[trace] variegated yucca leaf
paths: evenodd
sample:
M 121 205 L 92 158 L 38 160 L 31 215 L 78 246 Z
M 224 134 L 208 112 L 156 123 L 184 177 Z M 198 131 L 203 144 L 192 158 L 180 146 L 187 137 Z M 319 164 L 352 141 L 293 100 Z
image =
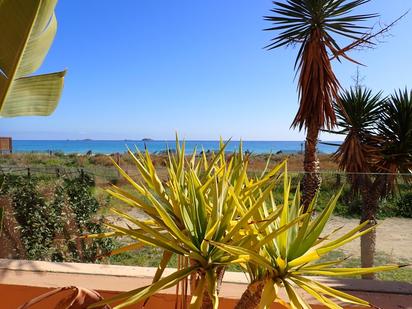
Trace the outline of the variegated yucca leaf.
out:
M 0 44 L 0 116 L 4 117 L 49 115 L 54 111 L 62 93 L 65 71 L 55 73 L 33 76 L 32 75 L 42 64 L 54 39 L 57 28 L 57 22 L 54 12 L 57 0 L 1 0 L 0 5 L 0 27 L 1 31 Z

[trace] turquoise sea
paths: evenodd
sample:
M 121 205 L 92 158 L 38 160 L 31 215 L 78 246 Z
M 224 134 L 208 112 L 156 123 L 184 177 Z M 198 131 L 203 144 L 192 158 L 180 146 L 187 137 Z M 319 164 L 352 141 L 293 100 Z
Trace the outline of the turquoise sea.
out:
M 13 152 L 47 152 L 51 151 L 55 152 L 74 153 L 84 154 L 90 151 L 94 154 L 101 154 L 122 153 L 126 151 L 129 146 L 132 150 L 135 146 L 142 151 L 146 147 L 151 153 L 161 152 L 166 150 L 175 148 L 175 141 L 169 141 L 112 140 L 13 140 Z M 303 146 L 303 141 L 243 141 L 243 147 L 244 151 L 249 151 L 255 154 L 284 152 L 282 153 L 293 153 L 300 152 Z M 212 151 L 219 149 L 219 141 L 199 141 L 191 140 L 186 142 L 186 153 L 192 153 L 196 146 L 199 151 L 202 149 Z M 335 151 L 336 147 L 328 145 L 319 144 L 318 149 L 320 153 L 331 153 Z M 238 149 L 239 145 L 239 141 L 231 141 L 227 147 L 227 151 L 233 151 Z

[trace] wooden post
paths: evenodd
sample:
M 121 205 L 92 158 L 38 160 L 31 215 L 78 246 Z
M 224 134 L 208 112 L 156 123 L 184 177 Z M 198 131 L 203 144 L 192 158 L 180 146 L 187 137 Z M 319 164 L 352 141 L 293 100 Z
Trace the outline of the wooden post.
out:
M 120 153 L 117 152 L 115 155 L 115 160 L 118 166 L 120 167 Z M 120 174 L 119 170 L 117 169 L 116 169 L 117 171 L 118 177 L 119 179 L 121 175 Z
M 4 153 L 3 152 L 7 153 L 7 152 L 11 154 L 13 149 L 12 148 L 12 138 L 10 137 L 0 137 L 0 153 Z
M 337 187 L 341 185 L 341 174 L 337 173 L 336 176 L 336 185 Z

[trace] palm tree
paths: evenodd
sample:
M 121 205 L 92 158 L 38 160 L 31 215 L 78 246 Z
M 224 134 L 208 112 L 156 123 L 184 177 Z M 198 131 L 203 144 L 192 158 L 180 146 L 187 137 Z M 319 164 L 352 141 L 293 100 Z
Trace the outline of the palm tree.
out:
M 342 92 L 339 99 L 339 103 L 334 106 L 337 117 L 337 126 L 341 129 L 338 131 L 329 131 L 338 134 L 347 136 L 332 158 L 338 163 L 340 169 L 348 173 L 348 178 L 352 184 L 352 188 L 359 194 L 362 183 L 365 181 L 365 174 L 371 172 L 370 163 L 377 160 L 377 147 L 379 140 L 375 133 L 375 126 L 381 116 L 381 111 L 385 100 L 382 96 L 382 91 L 374 95 L 371 90 L 357 86 L 347 91 Z
M 335 105 L 338 121 L 337 126 L 342 129 L 334 133 L 347 135 L 344 141 L 333 156 L 341 169 L 349 173 L 349 177 L 352 185 L 362 195 L 362 205 L 361 222 L 369 221 L 368 227 L 376 224 L 376 217 L 379 207 L 379 200 L 392 192 L 395 186 L 398 173 L 408 175 L 412 173 L 412 92 L 400 90 L 388 98 L 382 98 L 382 93 L 374 94 L 370 90 L 359 87 L 355 87 L 342 93 L 340 97 L 340 104 Z M 375 248 L 376 232 L 374 231 L 361 237 L 361 254 L 363 267 L 371 267 L 373 263 Z M 368 275 L 363 278 L 373 279 L 373 275 Z M 411 179 L 405 177 L 406 181 Z
M 362 195 L 364 203 L 369 205 L 362 207 L 362 211 L 361 222 L 370 220 L 368 227 L 376 223 L 374 214 L 376 207 L 371 205 L 373 202 L 366 201 L 370 199 L 375 201 L 379 198 L 379 194 L 368 194 L 369 190 L 378 192 L 370 189 L 377 188 L 381 180 L 374 182 L 370 173 L 372 173 L 379 156 L 379 140 L 377 136 L 377 131 L 376 124 L 380 119 L 385 99 L 382 97 L 382 93 L 373 94 L 371 90 L 357 86 L 342 93 L 339 100 L 340 104 L 335 105 L 336 114 L 338 119 L 337 125 L 340 130 L 335 132 L 346 136 L 343 142 L 339 147 L 333 157 L 338 164 L 340 169 L 348 173 L 348 178 L 352 185 L 353 191 Z M 373 259 L 376 235 L 371 231 L 368 235 L 361 238 L 361 246 L 362 266 L 373 265 Z M 372 274 L 367 277 L 372 279 Z M 370 209 L 372 212 L 368 213 Z
M 352 47 L 359 44 L 351 44 L 342 49 L 334 37 L 339 36 L 361 43 L 368 41 L 368 36 L 363 32 L 369 28 L 358 25 L 361 22 L 377 16 L 376 14 L 363 14 L 353 15 L 352 11 L 371 0 L 287 0 L 286 3 L 274 1 L 275 8 L 271 10 L 275 16 L 265 16 L 265 20 L 272 22 L 275 26 L 264 30 L 277 31 L 277 35 L 266 48 L 270 50 L 283 46 L 300 45 L 295 64 L 295 69 L 299 73 L 298 88 L 300 102 L 299 109 L 291 126 L 306 130 L 306 138 L 304 160 L 305 176 L 303 180 L 303 193 L 302 202 L 306 209 L 319 188 L 321 180 L 319 173 L 319 163 L 316 152 L 319 131 L 324 128 L 330 129 L 337 123 L 332 102 L 338 99 L 340 84 L 333 71 L 331 63 L 332 58 L 340 59 L 340 57 L 353 61 L 346 54 Z

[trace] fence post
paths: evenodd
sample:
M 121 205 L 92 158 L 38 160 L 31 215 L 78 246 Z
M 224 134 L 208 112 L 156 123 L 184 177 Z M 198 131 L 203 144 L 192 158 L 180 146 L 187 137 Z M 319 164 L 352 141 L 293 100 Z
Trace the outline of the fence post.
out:
M 115 160 L 118 166 L 120 167 L 120 153 L 117 152 L 115 155 Z M 117 168 L 117 173 L 119 179 L 121 175 L 120 176 L 120 172 Z
M 58 168 L 56 168 L 56 175 L 58 179 L 60 176 L 60 169 Z
M 338 173 L 336 175 L 336 185 L 337 187 L 341 185 L 341 175 L 342 174 Z
M 31 178 L 31 171 L 29 166 L 27 169 L 27 174 L 28 178 Z

